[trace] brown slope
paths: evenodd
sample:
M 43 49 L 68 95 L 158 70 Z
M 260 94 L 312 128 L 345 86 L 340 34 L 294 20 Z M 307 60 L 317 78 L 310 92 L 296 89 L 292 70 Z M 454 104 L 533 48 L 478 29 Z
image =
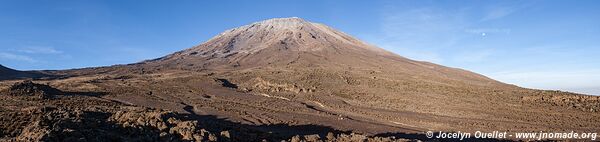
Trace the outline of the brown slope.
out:
M 450 68 L 426 62 L 416 61 L 408 59 L 363 42 L 348 35 L 322 24 L 308 22 L 302 19 L 294 17 L 292 18 L 279 18 L 262 21 L 226 31 L 198 46 L 151 61 L 142 62 L 146 67 L 163 68 L 172 68 L 198 70 L 214 69 L 237 70 L 262 67 L 281 68 L 322 68 L 338 70 L 344 70 L 349 67 L 365 69 L 380 68 L 378 69 L 438 81 L 451 80 L 479 85 L 493 84 L 498 85 L 502 84 L 484 76 L 460 69 Z
M 61 71 L 64 75 L 83 75 L 78 77 L 50 82 L 65 88 L 109 92 L 108 98 L 126 103 L 205 115 L 213 115 L 241 123 L 261 126 L 275 124 L 294 125 L 313 124 L 329 126 L 339 129 L 372 134 L 387 132 L 421 132 L 425 130 L 459 131 L 492 130 L 527 131 L 553 130 L 568 131 L 572 130 L 593 131 L 600 129 L 599 101 L 597 97 L 562 92 L 525 89 L 495 81 L 484 76 L 467 71 L 408 59 L 369 45 L 324 25 L 308 22 L 298 18 L 280 18 L 262 21 L 227 31 L 198 46 L 157 59 L 129 65 Z

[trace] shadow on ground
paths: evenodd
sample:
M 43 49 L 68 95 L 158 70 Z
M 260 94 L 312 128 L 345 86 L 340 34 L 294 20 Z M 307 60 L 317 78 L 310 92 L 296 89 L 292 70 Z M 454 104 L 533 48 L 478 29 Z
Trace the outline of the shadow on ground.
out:
M 304 135 L 318 135 L 322 140 L 326 140 L 328 133 L 331 133 L 335 136 L 339 136 L 343 134 L 351 135 L 352 131 L 340 131 L 328 126 L 316 125 L 292 125 L 282 124 L 260 125 L 243 124 L 231 121 L 211 115 L 196 115 L 189 107 L 185 110 L 191 113 L 189 114 L 178 114 L 179 119 L 194 120 L 198 120 L 201 127 L 205 127 L 212 131 L 229 131 L 232 133 L 232 137 L 250 138 L 258 141 L 264 139 L 271 141 L 275 141 L 288 140 L 297 135 L 303 136 Z M 412 133 L 404 133 L 399 132 L 395 133 L 383 133 L 372 135 L 371 137 L 403 138 L 404 139 L 426 141 L 462 141 L 457 139 L 442 139 L 428 138 L 426 134 Z M 509 141 L 511 140 L 487 139 L 472 139 L 464 139 L 463 141 L 488 141 L 492 142 Z M 266 135 L 255 135 L 257 134 L 268 134 Z M 262 137 L 254 137 L 256 136 L 264 136 Z

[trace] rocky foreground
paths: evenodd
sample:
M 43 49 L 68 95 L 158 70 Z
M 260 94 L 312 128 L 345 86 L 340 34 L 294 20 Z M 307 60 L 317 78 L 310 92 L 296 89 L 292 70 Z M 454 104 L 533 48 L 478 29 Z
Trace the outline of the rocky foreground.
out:
M 96 97 L 95 93 L 69 92 L 64 92 L 46 85 L 34 83 L 30 81 L 23 81 L 15 84 L 0 92 L 1 107 L 0 112 L 0 131 L 1 141 L 280 141 L 411 141 L 407 139 L 397 139 L 393 137 L 369 137 L 359 134 L 339 132 L 331 132 L 324 134 L 280 135 L 276 133 L 262 131 L 254 128 L 217 119 L 208 119 L 204 116 L 197 116 L 193 114 L 183 114 L 170 111 L 153 109 L 129 105 Z

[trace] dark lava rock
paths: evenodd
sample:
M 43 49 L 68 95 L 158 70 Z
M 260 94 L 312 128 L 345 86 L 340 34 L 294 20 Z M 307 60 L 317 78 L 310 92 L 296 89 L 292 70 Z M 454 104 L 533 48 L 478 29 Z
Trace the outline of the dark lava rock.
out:
M 33 83 L 32 81 L 28 80 L 20 82 L 13 84 L 9 89 L 8 87 L 7 93 L 8 95 L 17 96 L 24 96 L 37 98 L 42 99 L 46 99 L 50 98 L 54 95 L 64 94 L 63 93 L 63 92 L 48 85 L 40 84 Z

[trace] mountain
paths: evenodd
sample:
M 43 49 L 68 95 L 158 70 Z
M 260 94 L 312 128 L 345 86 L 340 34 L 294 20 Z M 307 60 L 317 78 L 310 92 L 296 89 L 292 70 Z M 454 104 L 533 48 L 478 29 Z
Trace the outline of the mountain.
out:
M 158 59 L 142 62 L 146 68 L 152 68 L 159 69 L 172 68 L 190 70 L 238 70 L 264 67 L 277 68 L 324 68 L 342 71 L 348 68 L 366 69 L 395 72 L 412 76 L 440 81 L 450 80 L 481 85 L 494 84 L 498 85 L 503 84 L 484 76 L 460 69 L 450 68 L 426 62 L 416 61 L 408 59 L 374 46 L 368 44 L 323 24 L 309 22 L 296 17 L 271 19 L 228 30 L 200 45 Z
M 33 71 L 20 71 L 9 68 L 2 65 L 0 65 L 0 80 L 22 79 L 31 78 L 39 78 L 49 76 L 41 72 Z
M 13 73 L 18 72 L 18 71 L 8 68 L 2 65 L 0 65 L 0 74 L 1 72 L 4 76 L 4 74 L 9 74 Z
M 523 130 L 538 128 L 548 129 L 543 125 L 534 126 L 531 117 L 524 117 L 535 113 L 527 110 L 541 111 L 549 120 L 563 118 L 566 114 L 548 116 L 546 104 L 573 104 L 559 100 L 549 101 L 543 99 L 552 98 L 573 98 L 577 100 L 580 95 L 572 93 L 526 89 L 496 81 L 485 76 L 461 69 L 447 67 L 427 62 L 411 60 L 368 44 L 323 24 L 309 22 L 299 17 L 270 19 L 228 30 L 197 46 L 159 58 L 134 64 L 111 67 L 102 71 L 107 73 L 168 74 L 178 74 L 185 71 L 184 75 L 168 75 L 179 80 L 171 83 L 181 85 L 180 81 L 207 80 L 216 82 L 227 90 L 203 87 L 200 92 L 216 95 L 228 92 L 232 94 L 249 94 L 271 98 L 275 98 L 276 102 L 290 100 L 285 104 L 298 103 L 302 106 L 316 107 L 318 112 L 347 116 L 358 121 L 363 119 L 367 122 L 405 128 L 457 130 L 487 129 L 491 130 L 497 128 L 489 125 L 479 125 L 478 121 L 483 120 L 487 123 Z M 261 124 L 272 124 L 268 121 L 283 122 L 290 118 L 281 118 L 280 114 L 275 113 L 266 120 L 260 116 L 249 117 L 227 114 L 219 114 L 241 122 Z M 326 123 L 322 125 L 337 125 L 342 129 L 361 129 L 372 132 L 384 131 L 380 128 L 364 128 L 365 123 L 354 126 L 346 126 L 336 123 Z M 256 102 L 247 98 L 224 97 L 225 100 L 244 100 L 242 104 L 252 104 Z M 224 107 L 242 112 L 250 111 L 245 108 L 236 105 Z M 596 111 L 597 107 L 589 108 L 593 105 L 585 105 L 590 107 L 578 108 Z M 421 117 L 432 117 L 431 121 L 422 121 Z M 524 123 L 507 124 L 508 121 L 519 121 Z M 468 125 L 450 125 L 454 122 L 460 122 Z M 279 111 L 288 112 L 297 108 L 290 108 Z M 529 105 L 532 101 L 544 105 Z M 550 112 L 569 108 L 564 106 Z M 197 104 L 193 101 L 185 104 Z M 170 90 L 172 88 L 156 87 Z M 500 111 L 501 113 L 485 111 Z M 599 116 L 589 116 L 594 119 Z M 398 119 L 398 115 L 405 116 Z M 595 98 L 587 96 L 582 98 Z M 149 105 L 151 107 L 164 107 Z
M 504 131 L 519 132 L 542 131 L 598 131 L 600 127 L 600 97 L 565 92 L 529 89 L 503 83 L 473 72 L 426 62 L 412 60 L 368 44 L 323 24 L 309 22 L 299 17 L 270 19 L 228 30 L 197 46 L 158 58 L 131 64 L 46 72 L 54 75 L 63 77 L 44 81 L 49 85 L 65 92 L 89 92 L 103 95 L 87 95 L 128 105 L 167 110 L 188 114 L 187 119 L 203 121 L 209 119 L 234 125 L 219 130 L 235 127 L 276 134 L 286 138 L 296 135 L 339 133 L 351 132 L 374 136 L 423 137 L 424 131 Z

